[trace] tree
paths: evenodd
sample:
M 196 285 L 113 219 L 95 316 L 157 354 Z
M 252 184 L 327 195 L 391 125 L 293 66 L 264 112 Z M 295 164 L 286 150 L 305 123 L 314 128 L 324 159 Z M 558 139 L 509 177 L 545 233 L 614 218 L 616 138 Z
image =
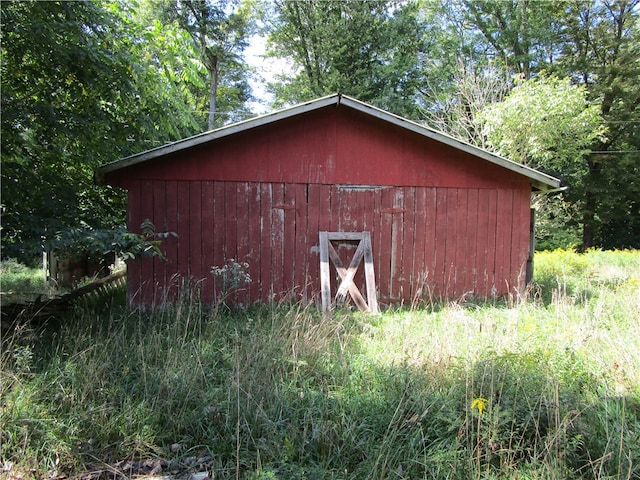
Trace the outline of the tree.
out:
M 559 29 L 558 21 L 560 9 L 549 2 L 518 0 L 498 2 L 492 1 L 464 1 L 446 2 L 439 0 L 422 1 L 422 14 L 427 16 L 430 27 L 424 32 L 434 44 L 430 51 L 434 53 L 424 65 L 426 83 L 420 87 L 423 118 L 429 125 L 483 148 L 486 144 L 480 126 L 475 118 L 476 114 L 488 105 L 502 100 L 504 96 L 513 86 L 513 78 L 528 78 L 552 62 L 552 54 L 558 47 L 553 43 Z
M 543 0 L 507 0 L 503 1 L 485 0 L 463 0 L 460 6 L 464 17 L 484 38 L 490 48 L 486 53 L 495 57 L 495 62 L 502 62 L 506 70 L 527 79 L 552 64 L 558 52 L 558 39 L 561 29 L 560 18 L 563 7 L 562 2 L 551 2 Z
M 236 0 L 160 0 L 160 7 L 169 21 L 174 21 L 190 35 L 199 53 L 202 63 L 207 71 L 209 83 L 207 129 L 214 129 L 220 85 L 223 78 L 228 81 L 227 86 L 235 85 L 237 98 L 242 103 L 248 99 L 248 87 L 244 73 L 246 69 L 241 54 L 248 44 L 247 39 L 253 29 L 251 14 L 251 6 L 248 2 L 242 3 Z
M 589 146 L 591 154 L 582 160 L 588 169 L 582 178 L 580 202 L 580 221 L 583 225 L 581 243 L 584 248 L 595 246 L 610 248 L 640 246 L 640 216 L 638 172 L 640 165 L 638 126 L 640 122 L 640 44 L 638 20 L 640 0 L 572 0 L 565 2 L 551 2 L 532 0 L 491 1 L 479 0 L 448 2 L 434 0 L 423 2 L 423 11 L 435 12 L 435 19 L 441 27 L 439 65 L 440 76 L 422 87 L 424 114 L 427 120 L 456 135 L 460 134 L 482 146 L 481 142 L 466 123 L 469 99 L 469 71 L 474 75 L 470 79 L 482 79 L 488 67 L 503 72 L 504 78 L 532 79 L 544 70 L 585 86 L 589 101 L 597 103 L 608 130 L 608 135 Z M 454 54 L 463 60 L 464 74 L 457 73 L 450 59 Z M 433 75 L 425 74 L 425 78 L 432 79 Z
M 543 216 L 555 215 L 555 226 L 557 230 L 574 228 L 576 218 L 563 218 L 557 214 L 559 208 L 566 213 L 572 209 L 561 201 L 565 200 L 578 208 L 582 216 L 580 220 L 584 226 L 585 216 L 585 186 L 589 171 L 587 161 L 594 143 L 606 139 L 605 132 L 598 105 L 588 103 L 586 88 L 571 84 L 570 79 L 562 79 L 552 76 L 541 75 L 532 80 L 519 82 L 503 101 L 489 106 L 477 115 L 477 120 L 482 126 L 489 148 L 520 163 L 549 172 L 561 178 L 569 190 L 556 206 L 544 204 L 547 209 Z
M 582 243 L 585 248 L 595 245 L 608 248 L 640 246 L 640 175 L 640 134 L 640 41 L 640 27 L 638 23 L 640 0 L 597 1 L 575 0 L 567 3 L 562 55 L 557 67 L 588 88 L 591 99 L 599 104 L 601 114 L 608 128 L 608 136 L 592 146 L 592 154 L 587 158 L 588 174 L 585 185 L 584 226 Z
M 362 2 L 346 2 L 334 0 L 285 1 L 275 0 L 276 15 L 270 28 L 271 32 L 269 38 L 272 56 L 291 58 L 297 71 L 293 78 L 281 78 L 281 83 L 275 86 L 276 104 L 296 103 L 332 93 L 343 93 L 403 115 L 416 117 L 416 86 L 420 73 L 418 57 L 423 49 L 421 26 L 418 16 L 419 8 L 415 2 L 405 3 L 377 0 Z
M 520 163 L 560 174 L 575 170 L 579 170 L 594 141 L 605 138 L 597 105 L 588 103 L 586 88 L 572 85 L 568 78 L 560 79 L 554 76 L 541 75 L 531 80 L 518 82 L 502 102 L 487 106 L 476 118 L 483 126 L 483 132 L 491 148 Z
M 463 60 L 459 60 L 458 67 L 453 74 L 452 83 L 448 88 L 446 94 L 430 97 L 428 93 L 424 95 L 426 106 L 422 109 L 423 119 L 431 127 L 481 148 L 488 148 L 487 140 L 478 117 L 483 110 L 493 104 L 501 101 L 509 90 L 509 84 L 502 70 L 489 66 L 484 67 L 472 64 L 466 65 Z
M 125 198 L 119 190 L 93 185 L 93 169 L 103 163 L 193 132 L 195 123 L 192 113 L 183 101 L 183 94 L 144 53 L 143 29 L 131 21 L 131 11 L 122 4 L 83 2 L 35 2 L 2 2 L 2 182 L 2 256 L 28 260 L 37 256 L 45 244 L 65 230 L 84 222 L 93 229 L 108 228 L 124 223 Z

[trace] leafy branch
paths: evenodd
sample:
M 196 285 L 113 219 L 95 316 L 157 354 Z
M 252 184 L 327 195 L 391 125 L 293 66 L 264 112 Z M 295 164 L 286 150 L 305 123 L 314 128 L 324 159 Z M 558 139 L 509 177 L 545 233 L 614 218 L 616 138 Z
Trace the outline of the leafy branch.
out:
M 162 241 L 169 237 L 177 237 L 176 232 L 157 232 L 155 226 L 150 220 L 147 219 L 141 223 L 141 234 L 130 232 L 124 226 L 111 229 L 94 229 L 89 225 L 83 222 L 80 226 L 67 229 L 59 233 L 54 240 L 50 241 L 44 248 L 48 251 L 53 251 L 63 257 L 76 257 L 80 256 L 94 260 L 98 260 L 112 254 L 125 260 L 146 256 L 158 257 L 164 260 L 166 258 L 161 249 Z

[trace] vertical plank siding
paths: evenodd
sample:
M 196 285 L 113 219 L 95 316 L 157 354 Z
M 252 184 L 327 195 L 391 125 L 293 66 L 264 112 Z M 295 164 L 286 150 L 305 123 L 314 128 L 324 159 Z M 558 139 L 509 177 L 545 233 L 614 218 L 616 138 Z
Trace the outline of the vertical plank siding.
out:
M 201 245 L 202 257 L 202 275 L 204 279 L 203 297 L 203 301 L 210 305 L 213 301 L 213 293 L 211 273 L 211 267 L 215 264 L 214 260 L 213 243 L 211 238 L 215 229 L 214 194 L 214 186 L 213 182 L 202 182 L 202 199 L 201 222 L 201 230 L 202 234 L 200 239 Z
M 478 227 L 478 201 L 479 193 L 477 189 L 468 190 L 467 215 L 467 230 L 465 252 L 467 252 L 466 262 L 467 268 L 466 282 L 464 288 L 464 292 L 476 292 L 478 281 Z
M 189 191 L 190 181 L 178 181 L 177 190 L 177 226 L 178 240 L 177 257 L 175 273 L 175 279 L 178 283 L 178 287 L 181 287 L 180 283 L 188 280 L 190 273 L 190 223 L 198 222 L 199 216 L 199 212 L 194 212 L 193 222 L 191 221 L 189 208 L 190 190 Z M 153 223 L 159 223 L 155 219 Z
M 252 280 L 260 282 L 260 298 L 268 302 L 272 300 L 273 290 L 271 282 L 271 257 L 272 253 L 271 242 L 271 233 L 272 229 L 271 214 L 273 197 L 271 184 L 260 184 L 260 214 L 259 221 L 260 225 L 259 236 L 259 240 L 254 238 L 254 243 L 259 241 L 260 247 L 260 256 L 259 261 L 254 261 L 251 265 L 250 273 Z M 222 261 L 217 265 L 222 265 Z
M 294 229 L 295 254 L 293 266 L 295 270 L 292 281 L 293 283 L 293 290 L 300 293 L 301 300 L 308 301 L 310 292 L 308 288 L 310 281 L 308 274 L 310 246 L 316 244 L 316 241 L 310 242 L 309 234 L 299 235 L 298 232 L 308 232 L 309 228 L 308 223 L 309 216 L 308 185 L 298 184 L 294 184 L 295 193 L 293 213 L 295 217 L 292 222 Z
M 270 237 L 271 241 L 269 247 L 271 250 L 271 263 L 269 275 L 269 283 L 273 289 L 272 293 L 277 300 L 283 295 L 284 280 L 285 272 L 283 271 L 284 261 L 284 230 L 285 220 L 284 197 L 284 191 L 285 185 L 282 183 L 272 184 L 272 204 L 267 207 L 270 209 L 271 223 L 271 232 L 266 231 L 262 233 Z
M 220 292 L 214 292 L 213 266 L 223 266 L 231 259 L 248 263 L 252 284 L 246 289 L 236 293 L 233 299 L 243 304 L 284 299 L 320 303 L 319 231 L 371 231 L 378 296 L 381 303 L 409 302 L 443 296 L 460 298 L 469 295 L 502 295 L 523 286 L 528 248 L 529 203 L 527 192 L 500 189 L 399 186 L 350 186 L 272 182 L 185 181 L 146 180 L 129 191 L 129 227 L 136 232 L 147 217 L 159 231 L 177 232 L 179 238 L 169 237 L 161 244 L 167 260 L 144 258 L 129 263 L 129 295 L 133 302 L 155 307 L 168 300 L 174 300 L 189 287 L 207 302 L 212 302 Z M 339 249 L 347 265 L 354 250 L 346 241 Z M 364 273 L 358 272 L 357 285 L 364 285 Z
M 247 262 L 251 259 L 251 252 L 249 230 L 250 221 L 249 210 L 249 206 L 251 202 L 251 183 L 242 182 L 236 184 L 236 192 L 235 197 L 237 201 L 236 206 L 236 230 L 237 246 L 235 259 L 240 263 Z M 247 304 L 249 300 L 250 286 L 243 286 L 237 293 L 237 301 L 241 304 Z
M 260 263 L 261 247 L 261 229 L 262 225 L 260 199 L 261 199 L 261 191 L 260 184 L 254 183 L 248 183 L 249 188 L 247 193 L 248 199 L 248 206 L 247 219 L 257 219 L 253 221 L 247 221 L 248 233 L 247 243 L 249 251 L 246 261 L 259 267 Z M 255 272 L 250 272 L 252 281 L 249 287 L 249 295 L 247 300 L 253 298 L 261 298 L 260 293 L 260 278 L 255 276 Z M 249 242 L 250 238 L 253 241 Z
M 489 296 L 515 292 L 524 285 L 529 242 L 531 178 L 470 153 L 341 104 L 306 112 L 175 151 L 107 173 L 106 182 L 129 190 L 128 226 L 135 232 L 146 218 L 152 221 L 159 232 L 176 232 L 178 237 L 168 237 L 161 243 L 167 260 L 144 258 L 129 263 L 129 298 L 132 304 L 159 305 L 182 294 L 197 294 L 208 303 L 219 299 L 220 288 L 210 271 L 213 266 L 223 266 L 232 259 L 248 263 L 252 284 L 230 298 L 244 304 L 285 299 L 319 302 L 319 231 L 370 231 L 379 301 L 383 304 L 444 297 L 457 298 L 472 295 Z M 337 253 L 347 265 L 356 246 L 346 241 L 337 246 Z M 362 286 L 364 275 L 360 270 L 354 280 Z
M 174 236 L 170 236 L 162 242 L 162 247 L 166 259 L 164 262 L 164 283 L 158 286 L 160 290 L 164 286 L 163 291 L 156 293 L 156 298 L 160 297 L 162 302 L 163 295 L 169 298 L 174 298 L 177 287 L 177 283 L 176 272 L 178 260 L 178 238 Z M 166 228 L 163 232 L 178 232 L 178 219 L 177 215 L 178 205 L 178 182 L 174 180 L 165 181 L 166 214 L 164 215 Z M 160 217 L 157 210 L 152 217 L 148 217 L 154 220 L 156 225 L 160 224 L 155 217 Z
M 153 206 L 153 211 L 167 211 L 166 186 L 166 182 L 161 181 L 159 182 L 153 182 L 152 186 Z M 155 256 L 152 261 L 152 265 L 153 273 L 152 277 L 155 281 L 153 282 L 162 285 L 166 284 L 166 262 Z M 156 231 L 159 232 L 166 232 L 168 227 L 167 220 L 165 217 L 163 223 L 155 225 Z M 160 289 L 154 288 L 152 294 L 152 301 L 154 304 L 162 302 L 160 298 L 155 297 L 160 294 Z
M 140 204 L 140 199 L 141 191 L 139 187 L 140 181 L 132 181 L 132 185 L 128 192 L 128 216 L 127 220 L 130 231 L 138 232 L 143 219 L 140 218 L 141 213 Z M 138 303 L 143 303 L 139 297 L 139 290 L 141 287 L 141 271 L 142 263 L 147 259 L 140 259 L 128 262 L 127 271 L 128 298 L 130 304 L 134 305 Z
M 188 210 L 189 230 L 188 263 L 189 267 L 187 271 L 190 278 L 201 280 L 206 278 L 203 271 L 202 259 L 203 257 L 202 234 L 203 230 L 202 213 L 202 182 L 193 181 L 189 181 L 189 197 Z

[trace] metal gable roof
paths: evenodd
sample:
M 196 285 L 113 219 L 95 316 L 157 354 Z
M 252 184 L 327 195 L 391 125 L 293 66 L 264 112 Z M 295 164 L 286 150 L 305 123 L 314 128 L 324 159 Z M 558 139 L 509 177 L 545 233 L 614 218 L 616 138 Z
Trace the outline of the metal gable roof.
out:
M 96 170 L 96 178 L 101 178 L 107 173 L 135 165 L 160 157 L 254 128 L 332 105 L 343 105 L 452 147 L 527 177 L 535 190 L 548 191 L 560 188 L 560 180 L 536 170 L 474 146 L 443 133 L 347 96 L 339 94 L 333 94 L 291 107 L 206 132 L 158 147 L 103 165 Z

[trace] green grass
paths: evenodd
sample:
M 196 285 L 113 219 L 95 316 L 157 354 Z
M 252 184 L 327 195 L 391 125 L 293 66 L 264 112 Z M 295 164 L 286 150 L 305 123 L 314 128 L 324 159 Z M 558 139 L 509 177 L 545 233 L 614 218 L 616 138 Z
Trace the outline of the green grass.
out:
M 2 293 L 2 301 L 13 301 L 25 298 L 30 298 L 37 294 L 45 293 L 48 289 L 44 284 L 42 269 L 27 267 L 13 260 L 5 260 L 0 263 L 0 290 Z
M 630 479 L 640 476 L 640 252 L 556 251 L 536 255 L 536 283 L 525 297 L 498 302 L 441 303 L 408 310 L 395 308 L 375 317 L 342 310 L 324 318 L 315 309 L 292 305 L 254 308 L 248 311 L 209 310 L 195 303 L 183 303 L 152 315 L 125 310 L 120 293 L 83 306 L 54 325 L 4 336 L 1 365 L 1 460 L 26 477 L 42 478 L 55 472 L 71 474 L 124 460 L 166 458 L 173 469 L 188 468 L 194 458 L 205 458 L 214 478 L 279 479 L 563 479 L 567 478 Z

